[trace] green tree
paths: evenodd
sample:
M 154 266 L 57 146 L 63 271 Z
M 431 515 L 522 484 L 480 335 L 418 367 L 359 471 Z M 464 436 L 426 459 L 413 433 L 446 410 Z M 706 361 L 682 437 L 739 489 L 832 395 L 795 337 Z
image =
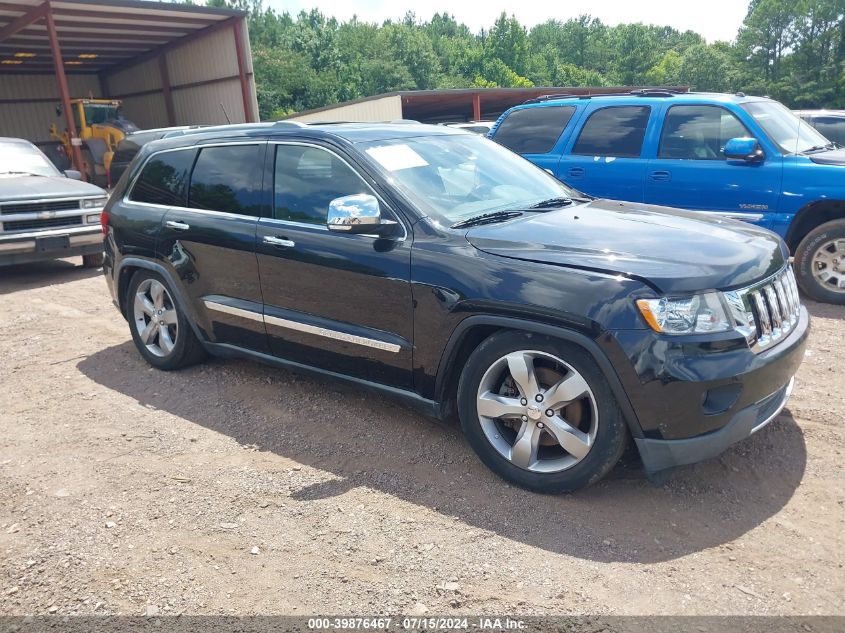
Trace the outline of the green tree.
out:
M 678 85 L 682 83 L 681 77 L 684 60 L 683 56 L 675 50 L 668 50 L 663 56 L 660 61 L 646 72 L 645 77 L 647 83 L 656 86 L 662 85 L 667 86 Z
M 381 52 L 381 56 L 394 61 L 403 66 L 413 81 L 412 87 L 418 89 L 428 89 L 436 87 L 440 69 L 440 65 L 430 40 L 420 28 L 406 24 L 394 24 L 388 23 L 381 28 L 378 37 L 379 48 Z
M 610 77 L 624 86 L 631 86 L 645 83 L 647 71 L 654 66 L 659 57 L 659 47 L 654 32 L 642 24 L 623 24 L 610 29 L 609 38 L 612 49 L 612 61 L 614 68 Z
M 514 16 L 509 17 L 503 12 L 495 22 L 484 42 L 485 61 L 495 65 L 496 60 L 519 75 L 527 74 L 529 55 L 529 41 L 526 29 L 518 21 Z
M 740 89 L 749 94 L 769 94 L 794 107 L 845 107 L 845 0 L 752 0 L 735 42 L 706 43 L 699 34 L 657 25 L 625 24 L 609 27 L 587 14 L 566 21 L 548 20 L 528 30 L 512 15 L 501 14 L 490 29 L 475 33 L 447 13 L 436 13 L 427 23 L 409 12 L 400 20 L 375 24 L 354 19 L 341 23 L 316 9 L 293 15 L 266 7 L 261 0 L 209 0 L 209 5 L 246 11 L 253 53 L 260 115 L 264 118 L 278 117 L 295 111 L 394 90 L 438 88 L 518 86 L 688 85 L 698 90 L 730 91 Z
M 679 82 L 699 91 L 728 91 L 732 89 L 730 69 L 731 56 L 717 45 L 697 44 L 689 48 L 681 57 L 681 64 L 679 70 Z

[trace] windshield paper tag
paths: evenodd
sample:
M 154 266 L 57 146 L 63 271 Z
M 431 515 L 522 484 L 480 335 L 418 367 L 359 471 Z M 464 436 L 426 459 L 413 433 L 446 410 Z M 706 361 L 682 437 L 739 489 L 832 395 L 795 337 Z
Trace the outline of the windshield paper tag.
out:
M 389 146 L 373 147 L 365 151 L 382 166 L 389 171 L 397 171 L 410 168 L 427 166 L 428 164 L 419 154 L 410 147 L 406 145 L 387 145 Z

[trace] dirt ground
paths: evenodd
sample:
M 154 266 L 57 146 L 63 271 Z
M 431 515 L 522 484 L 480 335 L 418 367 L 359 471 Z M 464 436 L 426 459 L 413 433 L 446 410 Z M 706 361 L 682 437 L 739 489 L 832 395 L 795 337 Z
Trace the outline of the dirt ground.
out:
M 844 308 L 811 303 L 813 335 L 788 408 L 771 425 L 718 458 L 680 471 L 659 488 L 647 483 L 635 458 L 622 463 L 605 481 L 576 495 L 553 497 L 530 494 L 501 482 L 478 461 L 460 435 L 380 396 L 248 362 L 216 360 L 175 374 L 152 370 L 134 350 L 127 325 L 112 306 L 101 272 L 79 268 L 70 260 L 0 271 L 0 614 L 474 614 L 845 614 L 845 437 Z

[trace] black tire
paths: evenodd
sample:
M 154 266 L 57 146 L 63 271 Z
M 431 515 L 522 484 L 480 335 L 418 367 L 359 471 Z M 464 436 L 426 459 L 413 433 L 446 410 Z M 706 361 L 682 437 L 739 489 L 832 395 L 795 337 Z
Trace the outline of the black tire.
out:
M 104 253 L 100 253 L 88 254 L 82 256 L 82 263 L 83 267 L 88 268 L 99 268 L 103 266 L 104 260 Z
M 173 370 L 183 368 L 200 362 L 206 358 L 207 352 L 196 335 L 178 303 L 170 298 L 175 297 L 175 293 L 165 279 L 156 273 L 148 270 L 140 270 L 131 279 L 127 289 L 126 304 L 127 318 L 134 343 L 139 352 L 150 365 L 162 370 Z M 160 347 L 161 354 L 152 353 L 147 344 L 142 341 L 138 323 L 134 314 L 134 307 L 135 297 L 142 284 L 151 281 L 157 282 L 165 287 L 170 300 L 166 302 L 166 308 L 174 310 L 176 319 L 175 338 L 172 348 L 166 352 Z
M 97 166 L 92 153 L 90 149 L 84 146 L 81 149 L 82 158 L 85 165 L 85 173 L 87 182 L 105 189 L 107 186 L 107 177 L 104 172 L 103 174 L 98 173 Z
M 828 222 L 817 227 L 808 233 L 800 243 L 795 253 L 794 268 L 797 283 L 803 292 L 809 297 L 821 302 L 841 305 L 845 305 L 845 289 L 836 291 L 815 276 L 815 259 L 822 249 L 833 240 L 845 239 L 845 218 Z M 845 258 L 839 258 L 838 270 L 845 274 Z
M 588 353 L 576 345 L 546 336 L 514 331 L 503 331 L 489 337 L 472 353 L 465 365 L 458 385 L 458 407 L 462 427 L 468 441 L 479 457 L 489 468 L 504 479 L 519 486 L 536 492 L 557 494 L 575 491 L 596 482 L 611 470 L 620 458 L 628 442 L 628 431 L 617 402 L 603 374 Z M 485 434 L 478 412 L 478 394 L 482 379 L 489 369 L 507 354 L 523 350 L 534 350 L 557 357 L 580 374 L 592 392 L 598 414 L 597 430 L 589 451 L 574 465 L 558 472 L 539 473 L 517 466 L 497 450 Z

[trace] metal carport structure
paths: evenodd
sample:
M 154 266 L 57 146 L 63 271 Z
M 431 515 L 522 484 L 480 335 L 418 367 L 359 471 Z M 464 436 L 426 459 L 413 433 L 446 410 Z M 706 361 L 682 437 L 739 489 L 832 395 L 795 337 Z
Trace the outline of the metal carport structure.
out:
M 73 140 L 79 138 L 69 102 L 72 97 L 122 99 L 125 116 L 144 128 L 178 125 L 257 121 L 257 105 L 245 13 L 236 10 L 133 0 L 0 0 L 0 136 L 19 136 L 36 142 L 47 140 L 49 123 L 56 119 L 55 105 L 62 104 L 63 124 Z M 81 171 L 82 161 L 78 140 L 73 145 L 73 165 Z

